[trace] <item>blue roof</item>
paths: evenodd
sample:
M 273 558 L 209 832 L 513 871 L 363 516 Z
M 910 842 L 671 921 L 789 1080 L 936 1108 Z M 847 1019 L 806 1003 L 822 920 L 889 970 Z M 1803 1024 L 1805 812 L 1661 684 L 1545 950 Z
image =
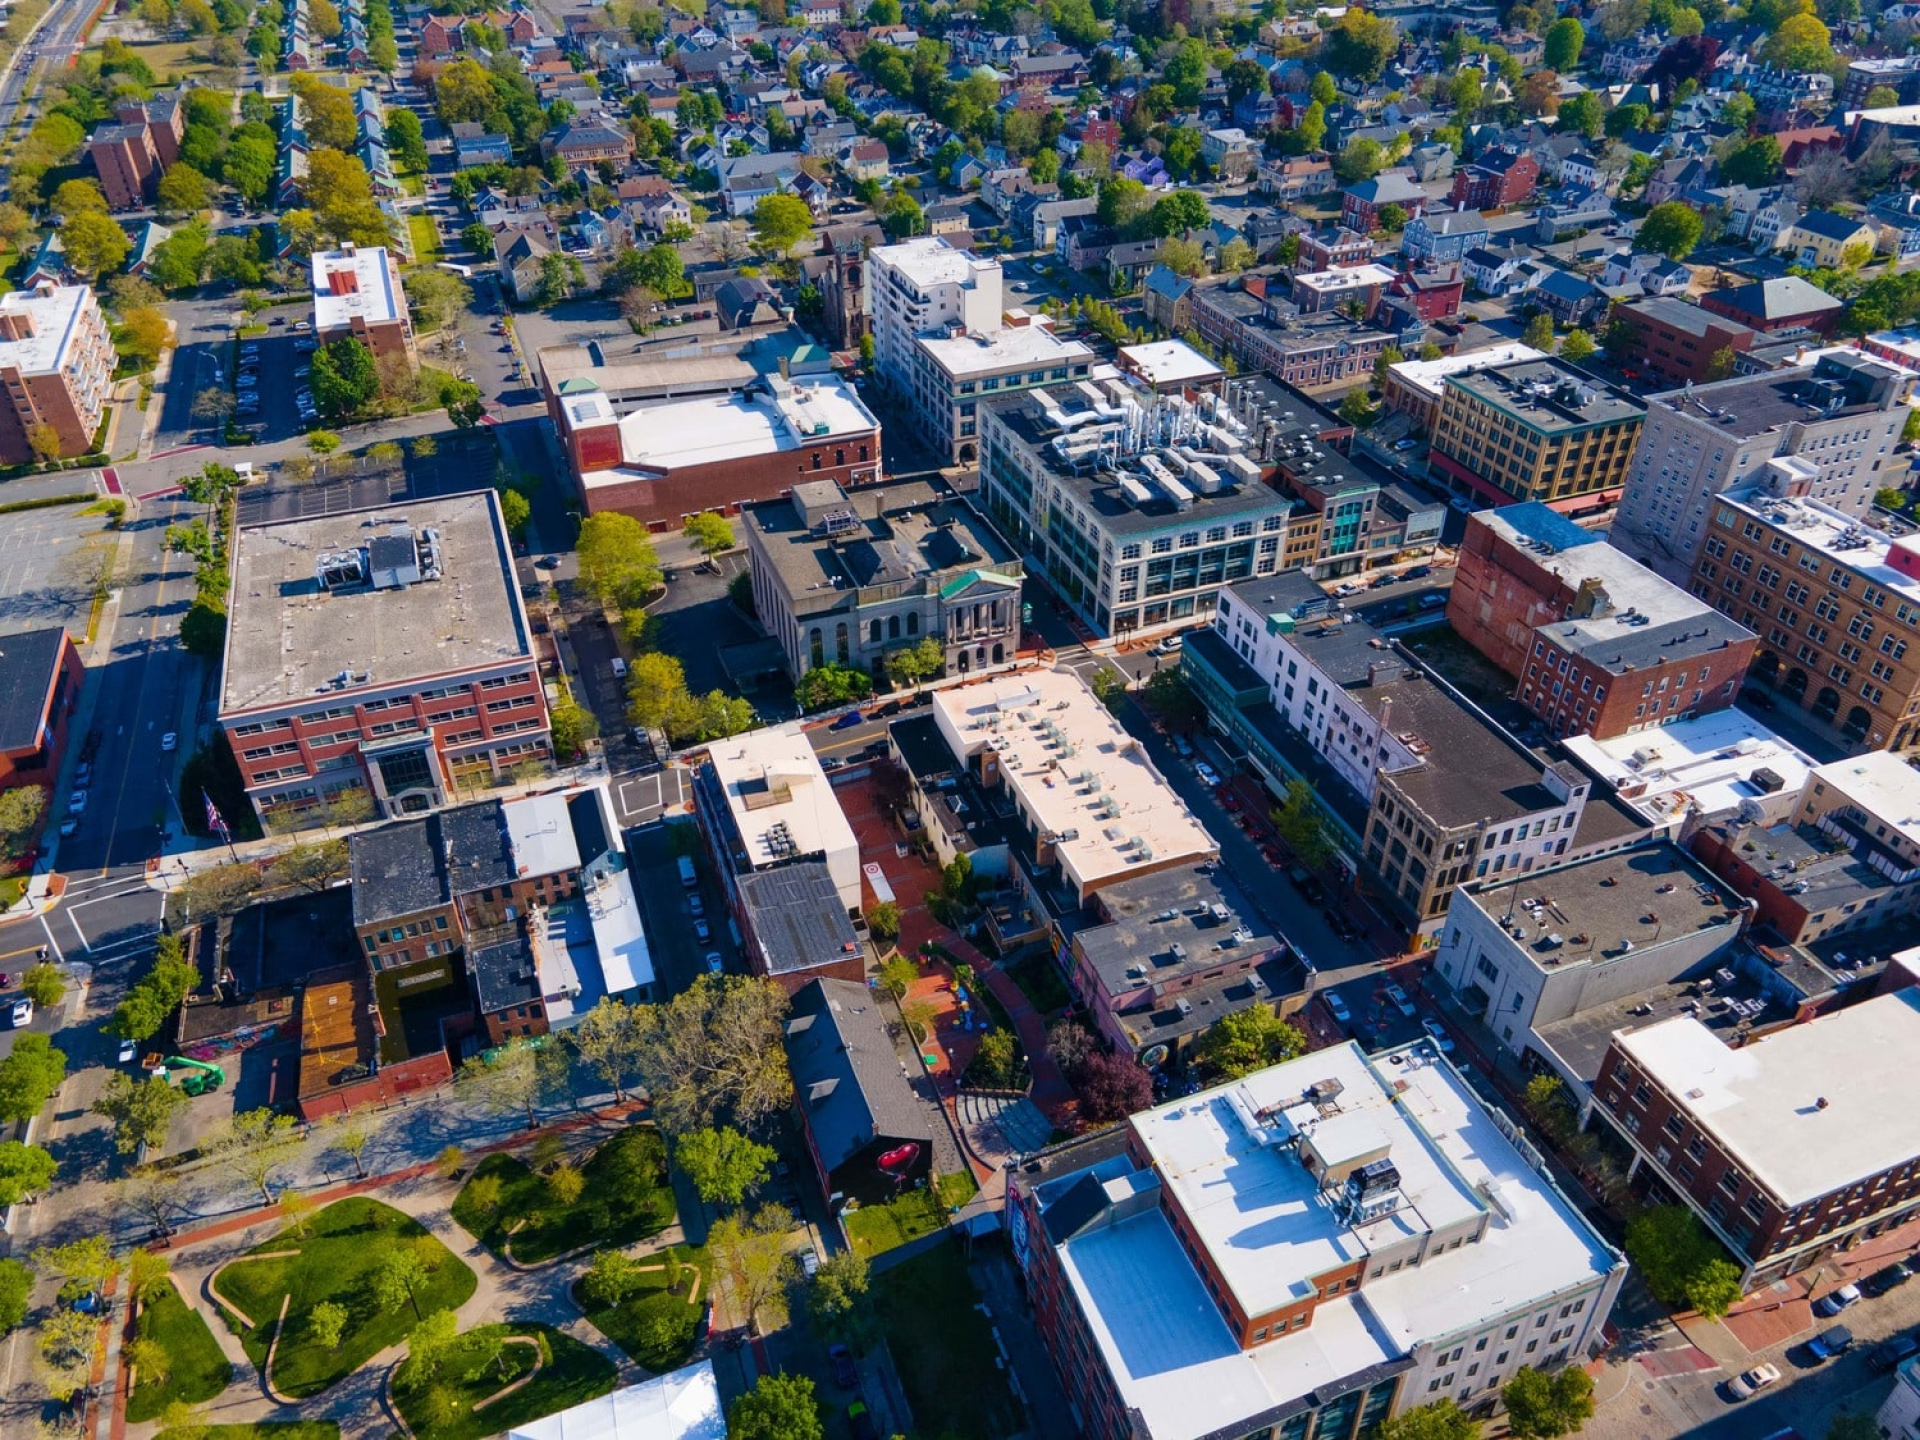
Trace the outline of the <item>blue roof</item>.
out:
M 1524 502 L 1497 509 L 1497 516 L 1524 539 L 1548 545 L 1556 552 L 1603 541 L 1603 536 L 1583 528 L 1542 502 Z

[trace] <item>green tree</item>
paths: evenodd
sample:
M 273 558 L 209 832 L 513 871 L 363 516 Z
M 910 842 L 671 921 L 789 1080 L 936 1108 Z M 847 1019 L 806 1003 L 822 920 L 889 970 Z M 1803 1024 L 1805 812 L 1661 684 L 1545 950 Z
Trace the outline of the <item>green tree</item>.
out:
M 1206 43 L 1195 37 L 1189 37 L 1179 42 L 1163 66 L 1162 75 L 1165 83 L 1173 88 L 1174 101 L 1180 108 L 1190 108 L 1199 102 L 1210 72 L 1211 58 Z
M 367 1283 L 370 1297 L 382 1310 L 395 1310 L 404 1305 L 411 1305 L 417 1320 L 424 1319 L 418 1303 L 418 1295 L 430 1277 L 421 1255 L 411 1247 L 391 1250 L 379 1259 Z
M 731 1440 L 825 1440 L 812 1378 L 784 1372 L 762 1373 L 752 1390 L 738 1397 L 727 1412 L 727 1433 Z M 897 8 L 897 0 L 874 0 L 874 4 L 891 3 Z
M 584 754 L 587 744 L 598 732 L 598 721 L 591 711 L 569 698 L 551 707 L 549 716 L 552 746 L 556 757 L 569 760 L 576 759 Z
M 81 274 L 95 276 L 117 270 L 131 249 L 131 243 L 124 231 L 105 212 L 85 210 L 61 222 L 59 231 L 68 264 Z
M 0 1259 L 0 1335 L 11 1333 L 23 1322 L 28 1311 L 33 1283 L 33 1271 L 23 1262 L 16 1259 Z
M 1882 1432 L 1876 1415 L 1871 1412 L 1841 1411 L 1829 1424 L 1826 1434 L 1826 1440 L 1881 1440 Z
M 109 1075 L 103 1094 L 93 1103 L 92 1111 L 110 1120 L 114 1124 L 116 1149 L 123 1155 L 136 1154 L 142 1147 L 157 1148 L 164 1145 L 174 1116 L 190 1104 L 189 1097 L 158 1076 L 138 1081 L 123 1071 Z
M 834 663 L 816 667 L 808 671 L 794 689 L 795 700 L 804 711 L 810 712 L 834 707 L 867 697 L 874 689 L 867 673 L 857 668 Z
M 1708 1269 L 1714 1262 L 1726 1260 L 1724 1252 L 1705 1226 L 1685 1206 L 1667 1205 L 1646 1208 L 1628 1224 L 1624 1249 L 1654 1298 L 1668 1304 L 1691 1303 L 1687 1288 L 1698 1280 L 1713 1281 L 1716 1275 Z
M 1604 111 L 1598 95 L 1591 91 L 1582 91 L 1561 103 L 1557 115 L 1557 130 L 1584 135 L 1590 139 L 1598 137 L 1604 128 Z
M 198 969 L 186 956 L 185 948 L 178 935 L 163 935 L 157 943 L 153 967 L 131 986 L 106 1027 L 109 1032 L 125 1039 L 146 1040 L 169 1019 L 185 997 L 198 984 Z
M 456 1087 L 492 1113 L 521 1115 L 530 1130 L 537 1122 L 538 1106 L 556 1090 L 567 1058 L 563 1047 L 536 1049 L 524 1042 L 515 1042 L 466 1060 L 456 1075 Z
M 852 1344 L 866 1338 L 872 1322 L 871 1313 L 863 1302 L 869 1287 L 869 1264 L 865 1256 L 854 1250 L 843 1250 L 821 1262 L 808 1287 L 807 1306 L 818 1333 L 828 1338 Z
M 1323 814 L 1309 784 L 1296 780 L 1289 783 L 1285 797 L 1269 816 L 1276 833 L 1300 863 L 1311 869 L 1323 864 L 1331 853 L 1331 844 L 1326 835 Z
M 319 347 L 312 355 L 309 381 L 316 407 L 327 420 L 334 421 L 357 415 L 370 405 L 380 391 L 378 370 L 370 349 L 356 336 L 342 336 Z
M 420 118 L 413 111 L 402 106 L 395 106 L 388 110 L 385 119 L 386 138 L 391 156 L 402 171 L 424 172 L 429 165 Z
M 691 702 L 685 681 L 683 666 L 677 658 L 659 653 L 647 653 L 632 661 L 627 688 L 628 701 L 627 718 L 632 724 L 648 729 L 663 729 L 676 710 Z
M 898 939 L 900 932 L 900 911 L 896 901 L 876 901 L 866 907 L 864 914 L 870 933 L 877 942 L 890 943 Z
M 1349 142 L 1333 160 L 1335 173 L 1343 182 L 1354 183 L 1373 178 L 1384 166 L 1386 161 L 1384 148 L 1376 141 L 1363 137 Z
M 484 399 L 479 387 L 470 381 L 455 378 L 447 381 L 442 387 L 439 398 L 450 421 L 458 429 L 471 429 L 480 424 L 485 414 Z
M 531 517 L 531 505 L 525 496 L 514 490 L 499 491 L 499 500 L 503 521 L 510 534 L 517 538 L 522 536 Z
M 1585 31 L 1578 18 L 1568 17 L 1557 21 L 1549 27 L 1544 38 L 1543 63 L 1549 68 L 1564 74 L 1577 66 L 1584 46 Z
M 1200 1063 L 1228 1080 L 1237 1079 L 1300 1054 L 1307 1048 L 1304 1034 L 1263 1005 L 1254 1005 L 1225 1015 L 1197 1039 L 1192 1051 Z
M 749 977 L 702 975 L 687 989 L 661 1004 L 636 1007 L 640 1074 L 650 1090 L 657 1121 L 669 1134 L 681 1135 L 722 1122 L 748 1126 L 790 1103 L 791 1082 L 782 1041 L 790 1002 L 783 989 L 769 981 Z
M 0 1119 L 24 1123 L 36 1116 L 59 1089 L 66 1076 L 66 1054 L 53 1046 L 48 1036 L 33 1031 L 18 1035 L 11 1053 L 0 1063 Z M 64 990 L 64 981 L 55 970 L 52 978 Z
M 881 989 L 897 1002 L 904 997 L 919 977 L 919 972 L 912 959 L 904 955 L 896 954 L 882 964 L 879 976 Z
M 1719 177 L 1723 183 L 1762 188 L 1774 183 L 1781 175 L 1783 154 L 1779 141 L 1771 135 L 1750 138 L 1735 146 L 1719 163 Z
M 322 1348 L 330 1350 L 338 1347 L 350 1318 L 350 1312 L 345 1306 L 333 1301 L 322 1301 L 310 1310 L 307 1317 L 307 1329 L 309 1337 Z
M 0 847 L 7 854 L 18 854 L 39 826 L 45 814 L 49 792 L 45 786 L 26 785 L 0 791 Z
M 1371 1440 L 1479 1440 L 1482 1430 L 1480 1423 L 1460 1410 L 1454 1400 L 1446 1399 L 1420 1406 L 1385 1421 L 1372 1433 Z
M 1709 1261 L 1688 1278 L 1685 1287 L 1686 1302 L 1696 1311 L 1708 1319 L 1721 1319 L 1742 1296 L 1740 1268 L 1728 1260 L 1717 1258 Z
M 1322 55 L 1328 69 L 1337 74 L 1369 83 L 1378 79 L 1399 48 L 1400 39 L 1397 25 L 1357 8 L 1349 8 L 1339 21 L 1324 33 Z
M 0 1143 L 0 1208 L 8 1207 L 45 1189 L 51 1182 L 57 1170 L 57 1164 L 53 1156 L 38 1146 L 10 1140 Z
M 1865 97 L 1864 108 L 1871 109 L 1889 108 L 1899 105 L 1899 92 L 1891 86 L 1879 85 L 1871 88 Z
M 1521 1368 L 1501 1392 L 1507 1409 L 1508 1433 L 1517 1440 L 1550 1440 L 1577 1432 L 1594 1413 L 1593 1380 L 1579 1365 L 1568 1365 L 1549 1375 L 1530 1366 Z
M 1550 313 L 1542 310 L 1530 318 L 1523 332 L 1522 343 L 1543 353 L 1552 353 L 1555 347 L 1555 339 L 1553 319 Z
M 725 517 L 715 511 L 706 511 L 691 516 L 684 525 L 682 534 L 704 555 L 712 556 L 732 549 L 736 542 L 732 527 Z
M 1828 71 L 1835 67 L 1836 59 L 1827 26 L 1811 14 L 1798 14 L 1785 19 L 1761 48 L 1761 56 L 1766 62 L 1784 70 L 1805 72 Z
M 748 1191 L 762 1184 L 770 1173 L 777 1154 L 773 1148 L 759 1143 L 728 1126 L 695 1131 L 679 1138 L 674 1147 L 674 1160 L 707 1205 L 733 1207 L 741 1205 Z
M 774 194 L 763 197 L 756 205 L 751 218 L 752 230 L 757 243 L 765 250 L 784 255 L 808 235 L 812 226 L 812 214 L 805 202 L 794 195 Z
M 1575 362 L 1589 358 L 1595 353 L 1597 348 L 1591 336 L 1583 329 L 1576 328 L 1568 333 L 1561 341 L 1559 353 L 1563 358 Z
M 922 680 L 939 676 L 945 665 L 945 651 L 938 637 L 928 636 L 914 644 L 888 653 L 885 659 L 886 670 L 893 682 L 911 684 L 917 691 Z
M 643 524 L 629 516 L 612 511 L 588 517 L 581 527 L 576 546 L 580 577 L 590 592 L 603 603 L 624 609 L 637 607 L 662 585 L 662 572 L 652 542 Z
M 1358 428 L 1370 426 L 1378 417 L 1378 413 L 1363 387 L 1355 387 L 1344 396 L 1337 412 L 1343 421 Z
M 217 1159 L 259 1191 L 263 1203 L 274 1203 L 271 1181 L 278 1169 L 293 1160 L 304 1144 L 297 1118 L 262 1107 L 232 1115 L 222 1127 L 201 1143 L 202 1152 Z
M 206 207 L 209 199 L 210 184 L 206 176 L 189 164 L 181 162 L 166 170 L 157 187 L 157 205 L 162 212 L 181 215 L 194 213 Z

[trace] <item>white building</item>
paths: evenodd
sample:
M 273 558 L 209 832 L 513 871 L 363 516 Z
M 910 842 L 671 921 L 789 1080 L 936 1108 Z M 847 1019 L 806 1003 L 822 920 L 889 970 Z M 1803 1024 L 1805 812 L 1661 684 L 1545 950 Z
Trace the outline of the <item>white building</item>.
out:
M 1744 819 L 1771 826 L 1790 819 L 1816 762 L 1811 757 L 1742 710 L 1732 707 L 1668 725 L 1600 740 L 1584 734 L 1564 738 L 1560 745 L 1591 773 L 1613 787 L 1617 797 L 1643 816 L 1658 836 L 1684 839 L 1694 825 Z
M 711 744 L 709 753 L 716 786 L 724 794 L 733 825 L 745 849 L 745 869 L 775 868 L 797 858 L 823 858 L 837 893 L 850 913 L 860 909 L 862 883 L 857 839 L 840 806 L 813 747 L 798 722 L 780 726 L 759 729 Z
M 349 242 L 334 250 L 315 251 L 310 259 L 314 334 L 323 343 L 349 336 L 361 340 L 378 360 L 399 355 L 411 365 L 417 360 L 408 304 L 394 254 L 384 247 L 358 247 Z
M 870 251 L 864 274 L 866 309 L 871 318 L 876 372 L 884 383 L 913 407 L 925 440 L 959 464 L 978 459 L 976 408 L 982 397 L 1085 378 L 1091 370 L 1093 352 L 1084 344 L 1059 340 L 1044 318 L 1021 311 L 1006 313 L 1000 264 L 955 249 L 942 237 L 921 237 Z
M 1906 420 L 1912 378 L 1856 352 L 1825 352 L 1816 364 L 1672 390 L 1652 397 L 1611 533 L 1612 542 L 1678 584 L 1689 584 L 1706 530 L 1710 497 L 1746 485 L 1771 459 L 1791 459 L 1806 467 L 1805 495 L 1856 517 L 1865 516 Z

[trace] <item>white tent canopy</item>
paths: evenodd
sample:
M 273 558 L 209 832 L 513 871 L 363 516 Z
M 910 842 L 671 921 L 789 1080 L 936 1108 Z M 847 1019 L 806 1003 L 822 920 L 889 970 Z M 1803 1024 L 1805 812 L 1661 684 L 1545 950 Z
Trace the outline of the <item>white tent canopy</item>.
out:
M 508 1440 L 726 1440 L 726 1428 L 715 1375 L 709 1360 L 697 1363 L 509 1431 Z

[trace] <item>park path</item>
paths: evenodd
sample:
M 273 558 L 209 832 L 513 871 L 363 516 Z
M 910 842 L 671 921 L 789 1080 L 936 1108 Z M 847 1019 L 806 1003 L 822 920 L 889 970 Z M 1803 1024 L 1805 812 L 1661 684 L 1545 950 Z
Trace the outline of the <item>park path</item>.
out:
M 651 1376 L 587 1321 L 571 1297 L 571 1288 L 592 1258 L 585 1254 L 528 1270 L 503 1263 L 452 1219 L 449 1210 L 462 1182 L 444 1180 L 430 1167 L 417 1167 L 391 1176 L 376 1177 L 315 1195 L 323 1203 L 366 1193 L 416 1219 L 474 1272 L 475 1293 L 456 1312 L 461 1331 L 498 1322 L 546 1324 L 604 1355 L 618 1366 L 618 1386 L 636 1385 Z M 351 1375 L 314 1398 L 291 1405 L 278 1404 L 266 1394 L 259 1372 L 222 1316 L 208 1285 L 214 1272 L 281 1228 L 277 1212 L 263 1209 L 247 1220 L 224 1222 L 183 1238 L 174 1249 L 174 1275 L 235 1369 L 233 1383 L 205 1408 L 207 1421 L 221 1425 L 297 1419 L 337 1421 L 343 1440 L 386 1440 L 397 1428 L 384 1397 L 387 1374 L 406 1356 L 403 1343 L 379 1352 Z M 127 1422 L 123 1404 L 116 1405 L 111 1440 L 149 1440 L 160 1428 L 157 1422 Z M 660 1234 L 625 1248 L 639 1258 L 685 1240 L 678 1220 Z M 588 1144 L 576 1139 L 574 1151 Z

